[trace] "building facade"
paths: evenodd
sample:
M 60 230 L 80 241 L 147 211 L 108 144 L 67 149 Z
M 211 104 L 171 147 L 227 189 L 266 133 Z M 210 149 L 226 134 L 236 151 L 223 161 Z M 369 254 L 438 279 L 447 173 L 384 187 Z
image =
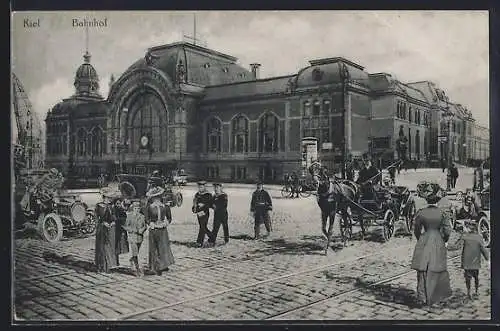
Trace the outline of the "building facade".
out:
M 432 158 L 439 158 L 440 149 L 436 147 L 439 130 L 440 112 L 448 109 L 432 98 L 437 89 L 430 82 L 403 84 L 387 74 L 369 74 L 358 64 L 340 57 L 312 60 L 294 75 L 259 79 L 259 64 L 253 62 L 248 70 L 239 65 L 236 58 L 193 44 L 182 42 L 152 48 L 115 81 L 111 81 L 107 100 L 99 95 L 99 79 L 87 53 L 75 77 L 76 94 L 53 107 L 47 115 L 47 163 L 67 171 L 68 166 L 81 176 L 96 176 L 101 172 L 115 173 L 123 171 L 146 174 L 157 168 L 165 172 L 182 167 L 191 177 L 239 181 L 253 181 L 259 178 L 269 182 L 280 181 L 285 173 L 299 170 L 302 160 L 301 138 L 317 137 L 319 160 L 330 168 L 339 168 L 345 154 L 358 157 L 367 152 L 388 163 L 396 157 L 396 141 L 401 132 L 408 140 L 408 158 L 424 164 Z M 467 138 L 460 146 L 474 143 L 477 139 Z M 457 151 L 457 162 L 468 156 Z

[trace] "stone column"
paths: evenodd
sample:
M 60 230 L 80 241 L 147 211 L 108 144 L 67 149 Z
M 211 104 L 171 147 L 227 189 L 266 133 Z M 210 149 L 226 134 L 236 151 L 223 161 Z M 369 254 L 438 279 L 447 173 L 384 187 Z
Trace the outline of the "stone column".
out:
M 346 142 L 347 146 L 346 147 L 347 153 L 351 153 L 352 151 L 352 120 L 351 95 L 347 90 L 345 101 L 346 99 L 345 110 L 345 130 Z
M 290 133 L 288 129 L 289 127 L 290 105 L 291 107 L 290 102 L 288 99 L 285 103 L 285 146 L 285 152 L 289 153 L 288 152 L 290 151 L 289 140 L 289 135 Z

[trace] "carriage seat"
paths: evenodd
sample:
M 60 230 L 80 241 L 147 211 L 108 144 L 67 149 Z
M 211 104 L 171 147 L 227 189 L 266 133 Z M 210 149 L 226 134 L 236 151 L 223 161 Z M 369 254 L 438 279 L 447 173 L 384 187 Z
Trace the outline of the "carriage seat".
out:
M 364 208 L 370 211 L 376 212 L 381 210 L 382 208 L 382 203 L 381 203 L 376 200 L 370 199 L 372 200 L 360 200 L 360 205 Z

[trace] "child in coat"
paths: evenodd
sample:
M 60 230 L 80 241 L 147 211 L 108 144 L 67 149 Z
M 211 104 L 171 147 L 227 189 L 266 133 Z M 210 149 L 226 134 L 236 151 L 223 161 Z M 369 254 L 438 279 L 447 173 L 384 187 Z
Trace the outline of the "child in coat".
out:
M 468 298 L 471 299 L 471 279 L 474 278 L 475 292 L 474 297 L 478 297 L 479 277 L 479 270 L 481 267 L 481 254 L 488 261 L 489 259 L 487 250 L 484 246 L 483 239 L 478 233 L 478 228 L 477 224 L 469 224 L 471 225 L 464 224 L 463 231 L 460 237 L 452 247 L 456 249 L 462 247 L 461 266 L 464 271 L 464 275 L 467 291 Z
M 140 213 L 141 207 L 139 202 L 134 202 L 131 207 L 132 207 L 132 211 L 127 213 L 126 222 L 124 228 L 128 234 L 128 240 L 130 245 L 131 257 L 130 261 L 132 269 L 135 269 L 136 276 L 141 277 L 143 274 L 139 266 L 138 260 L 138 256 L 141 245 L 142 245 L 144 233 L 147 228 L 144 215 Z

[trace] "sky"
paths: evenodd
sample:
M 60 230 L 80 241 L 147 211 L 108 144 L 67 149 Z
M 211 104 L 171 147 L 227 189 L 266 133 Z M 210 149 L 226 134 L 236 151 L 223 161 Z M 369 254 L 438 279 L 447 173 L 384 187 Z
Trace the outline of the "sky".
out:
M 478 123 L 489 127 L 489 34 L 488 11 L 232 11 L 205 11 L 196 13 L 197 37 L 202 39 L 208 48 L 237 57 L 240 64 L 245 67 L 254 62 L 261 63 L 260 78 L 292 74 L 309 65 L 309 60 L 327 57 L 342 56 L 365 67 L 368 73 L 386 72 L 403 82 L 427 80 L 434 82 L 446 92 L 452 102 L 460 103 L 471 110 Z M 143 57 L 147 48 L 183 40 L 182 35 L 193 35 L 194 12 L 148 12 L 100 11 L 95 12 L 18 12 L 12 15 L 12 69 L 22 83 L 35 110 L 43 121 L 49 108 L 74 93 L 73 83 L 76 70 L 82 62 L 86 47 L 85 28 L 72 26 L 73 19 L 107 19 L 107 27 L 90 27 L 88 44 L 92 63 L 99 75 L 102 95 L 107 96 L 109 79 L 112 74 L 117 78 L 136 60 Z M 40 22 L 40 27 L 23 27 L 26 19 Z

